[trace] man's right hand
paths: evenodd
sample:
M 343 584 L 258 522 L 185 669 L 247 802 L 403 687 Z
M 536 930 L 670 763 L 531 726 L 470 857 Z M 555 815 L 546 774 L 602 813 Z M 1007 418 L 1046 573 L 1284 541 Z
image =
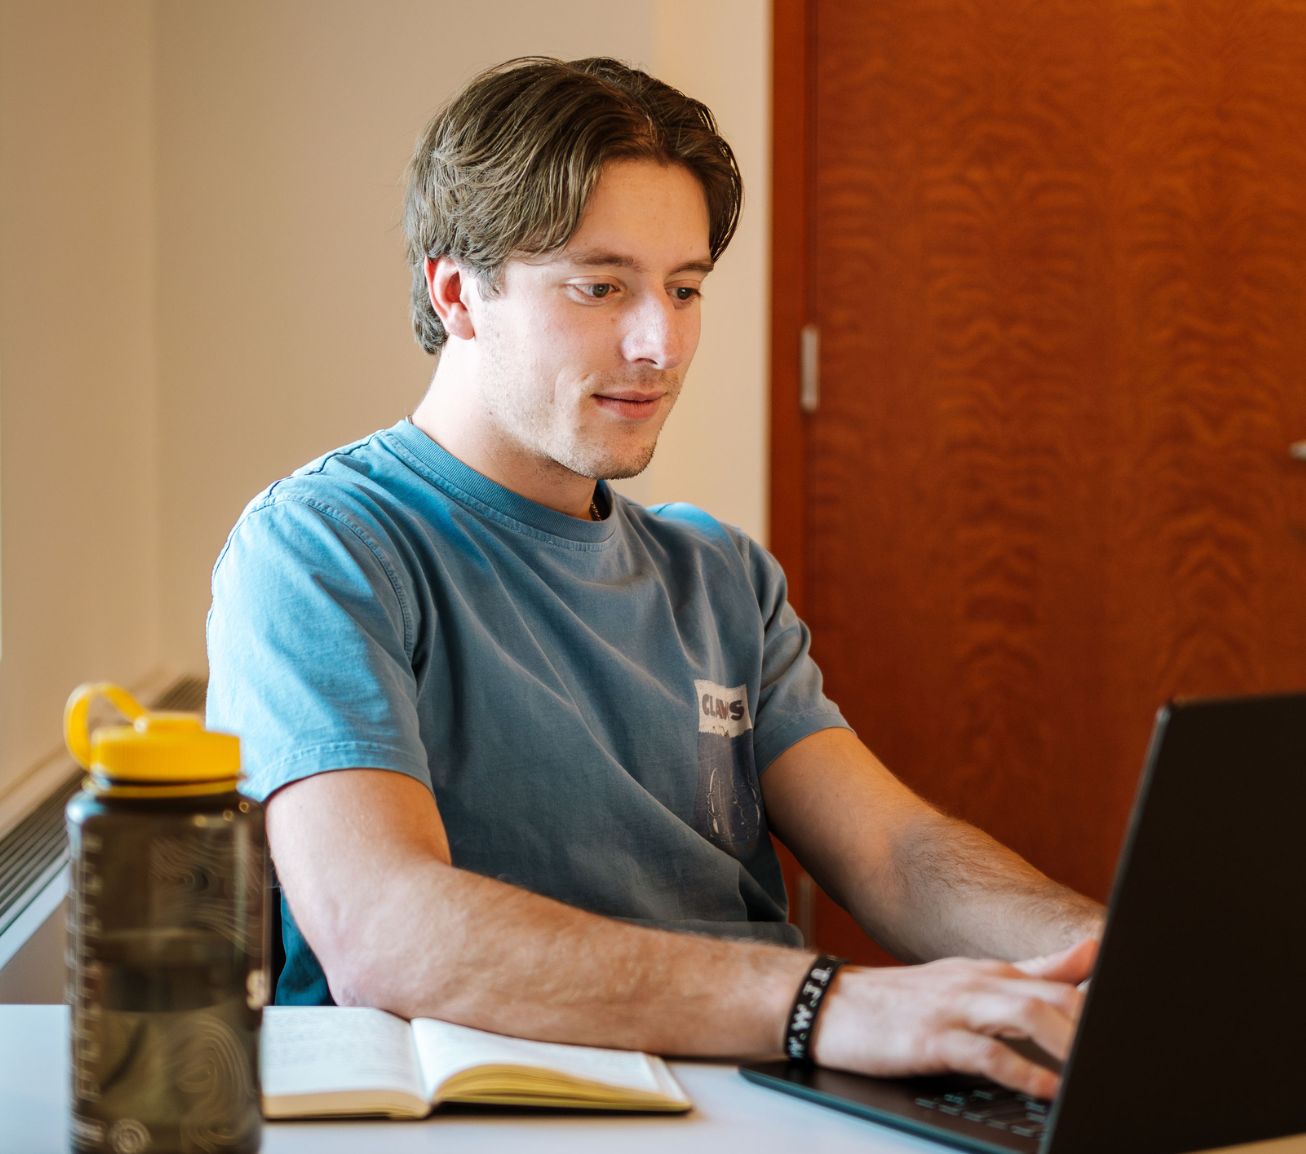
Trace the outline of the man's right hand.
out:
M 820 1065 L 880 1076 L 924 1075 L 957 1072 L 979 1075 L 1041 1098 L 1052 1098 L 1059 1086 L 1059 1076 L 1005 1045 L 1000 1039 L 1029 1039 L 1057 1059 L 1064 1060 L 1070 1049 L 1085 995 L 1076 987 L 1091 974 L 1098 944 L 1090 939 L 1058 954 L 1014 964 L 956 958 L 916 966 L 880 968 L 844 967 L 834 979 L 817 1025 L 811 1056 Z

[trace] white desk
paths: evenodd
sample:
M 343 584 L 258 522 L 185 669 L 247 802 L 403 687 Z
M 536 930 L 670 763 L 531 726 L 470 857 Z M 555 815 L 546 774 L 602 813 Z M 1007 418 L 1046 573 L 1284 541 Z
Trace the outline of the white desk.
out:
M 696 1105 L 687 1116 L 551 1115 L 544 1112 L 510 1115 L 435 1115 L 424 1121 L 277 1122 L 264 1125 L 264 1154 L 363 1154 L 383 1148 L 387 1154 L 484 1152 L 508 1149 L 537 1154 L 583 1154 L 587 1151 L 664 1152 L 673 1147 L 681 1154 L 728 1154 L 741 1149 L 753 1154 L 789 1154 L 806 1151 L 824 1154 L 919 1154 L 950 1149 L 745 1083 L 731 1064 L 675 1062 L 672 1069 Z M 62 1006 L 0 1006 L 0 1154 L 53 1154 L 67 1151 L 68 1090 L 67 1013 Z M 1306 1154 L 1305 1136 L 1235 1148 L 1247 1154 Z

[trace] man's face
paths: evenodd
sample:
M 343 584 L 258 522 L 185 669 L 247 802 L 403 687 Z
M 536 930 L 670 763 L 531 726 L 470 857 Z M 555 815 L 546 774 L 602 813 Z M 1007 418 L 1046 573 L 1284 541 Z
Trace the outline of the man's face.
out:
M 707 205 L 698 180 L 683 167 L 642 160 L 613 162 L 605 167 L 574 235 L 562 250 L 540 257 L 508 261 L 498 294 L 472 286 L 471 309 L 481 367 L 478 440 L 493 461 L 495 478 L 523 493 L 568 478 L 618 478 L 634 476 L 648 466 L 662 426 L 675 401 L 699 340 L 701 284 L 711 267 Z

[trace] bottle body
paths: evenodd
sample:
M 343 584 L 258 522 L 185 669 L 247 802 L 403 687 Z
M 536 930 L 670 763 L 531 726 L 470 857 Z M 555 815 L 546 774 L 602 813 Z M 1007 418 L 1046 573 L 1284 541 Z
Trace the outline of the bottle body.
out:
M 262 808 L 234 791 L 202 792 L 192 787 L 125 787 L 88 788 L 69 803 L 67 817 L 72 866 L 69 914 L 69 969 L 72 1022 L 72 1148 L 80 1154 L 246 1154 L 258 1150 L 261 1132 L 258 1068 L 259 1029 L 265 993 L 266 851 Z

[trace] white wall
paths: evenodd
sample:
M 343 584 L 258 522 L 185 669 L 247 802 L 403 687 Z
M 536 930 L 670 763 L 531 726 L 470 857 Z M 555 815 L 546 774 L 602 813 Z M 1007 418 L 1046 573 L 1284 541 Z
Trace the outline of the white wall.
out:
M 769 4 L 764 0 L 507 0 L 470 5 L 438 0 L 225 0 L 220 4 L 141 0 L 3 0 L 3 328 L 0 333 L 3 655 L 0 659 L 0 778 L 58 742 L 58 712 L 71 685 L 90 676 L 132 681 L 155 668 L 201 671 L 210 567 L 232 522 L 255 491 L 318 453 L 398 419 L 418 401 L 433 367 L 409 336 L 400 215 L 403 168 L 416 138 L 435 107 L 479 68 L 518 54 L 615 55 L 645 67 L 712 105 L 739 155 L 747 190 L 744 224 L 707 288 L 704 342 L 651 470 L 622 487 L 638 500 L 690 499 L 762 537 L 765 527 L 766 179 L 769 132 Z
M 653 465 L 640 477 L 622 485 L 623 491 L 641 501 L 688 499 L 766 542 L 768 510 L 767 442 L 769 423 L 768 360 L 770 283 L 770 0 L 664 0 L 656 6 L 654 49 L 648 66 L 653 73 L 708 104 L 739 159 L 745 190 L 744 210 L 736 239 L 706 284 L 703 335 L 687 386 L 662 437 Z
M 66 0 L 4 0 L 0 5 L 0 565 L 0 789 L 59 744 L 62 703 L 78 679 L 108 675 L 136 681 L 157 662 L 160 649 L 157 414 L 154 367 L 154 248 L 153 17 L 150 3 L 118 0 L 112 5 Z

